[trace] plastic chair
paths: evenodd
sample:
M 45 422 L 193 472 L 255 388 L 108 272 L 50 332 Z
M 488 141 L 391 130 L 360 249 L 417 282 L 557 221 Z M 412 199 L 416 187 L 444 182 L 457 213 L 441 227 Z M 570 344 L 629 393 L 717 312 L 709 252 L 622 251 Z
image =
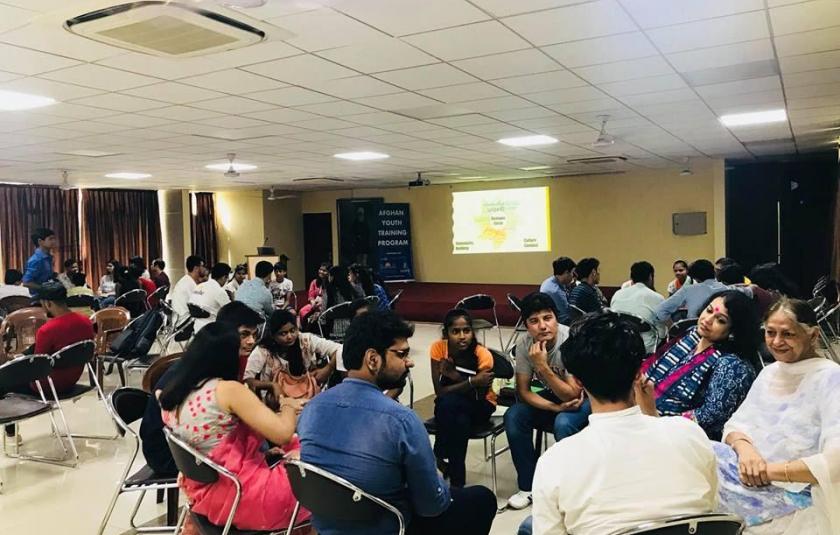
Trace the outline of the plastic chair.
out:
M 153 390 L 155 386 L 164 373 L 179 359 L 184 355 L 181 352 L 163 356 L 153 362 L 147 369 L 143 375 L 141 381 L 141 386 L 142 390 L 150 394 L 154 394 Z
M 397 291 L 397 292 L 391 299 L 389 302 L 389 308 L 392 310 L 396 310 L 396 306 L 399 302 L 404 291 L 404 289 L 401 289 Z
M 172 521 L 178 505 L 178 491 L 177 478 L 173 476 L 159 476 L 146 465 L 129 477 L 129 473 L 136 460 L 141 444 L 138 434 L 128 426 L 143 417 L 150 394 L 139 389 L 123 387 L 114 391 L 107 402 L 108 411 L 116 425 L 121 436 L 129 435 L 133 440 L 133 452 L 121 475 L 116 490 L 100 525 L 98 533 L 103 534 L 120 495 L 129 492 L 141 492 L 130 516 L 130 526 L 139 532 L 173 531 L 174 526 L 147 527 L 137 527 L 134 520 L 147 490 L 167 490 L 168 519 Z
M 0 338 L 2 338 L 2 350 L 4 355 L 11 356 L 18 354 L 34 344 L 37 330 L 47 322 L 46 310 L 39 306 L 19 309 L 7 315 L 0 325 Z M 15 341 L 15 345 L 10 344 L 13 337 Z
M 480 318 L 474 318 L 472 323 L 474 331 L 482 331 L 483 342 L 487 340 L 483 331 L 494 328 L 495 327 L 498 333 L 500 344 L 499 348 L 504 348 L 504 343 L 495 307 L 496 305 L 495 300 L 492 296 L 485 294 L 477 294 L 460 299 L 454 307 L 470 311 L 492 311 L 493 323 Z
M 290 525 L 294 526 L 301 505 L 309 510 L 313 515 L 340 523 L 353 523 L 360 524 L 376 522 L 384 514 L 393 514 L 399 524 L 398 535 L 405 535 L 405 519 L 396 507 L 368 493 L 344 479 L 330 473 L 323 469 L 302 461 L 291 458 L 284 460 L 291 488 L 298 501 L 292 515 Z
M 120 378 L 122 387 L 126 384 L 125 374 L 123 366 L 123 359 L 110 355 L 110 345 L 115 337 L 124 330 L 131 320 L 130 312 L 126 308 L 114 306 L 97 311 L 90 319 L 94 325 L 95 336 L 94 340 L 95 346 L 95 354 L 98 358 L 97 363 L 97 377 L 101 386 L 104 379 L 104 363 L 110 363 L 111 370 L 116 365 Z
M 126 309 L 130 312 L 132 318 L 138 317 L 148 310 L 148 306 L 146 301 L 147 295 L 144 289 L 133 289 L 117 297 L 114 303 L 116 306 L 120 306 Z
M 0 299 L 0 311 L 4 317 L 14 311 L 32 306 L 33 298 L 28 296 L 12 295 Z
M 687 515 L 677 516 L 648 522 L 635 527 L 614 532 L 610 535 L 740 535 L 745 529 L 746 525 L 743 519 L 737 515 L 718 513 L 705 513 L 707 514 Z
M 350 308 L 351 302 L 344 302 L 331 307 L 322 312 L 318 319 L 318 325 L 320 334 L 322 338 L 328 337 L 333 340 L 341 342 L 343 340 L 344 332 L 337 333 L 333 332 L 332 325 L 335 320 L 348 320 L 352 319 Z M 329 332 L 325 336 L 325 326 Z

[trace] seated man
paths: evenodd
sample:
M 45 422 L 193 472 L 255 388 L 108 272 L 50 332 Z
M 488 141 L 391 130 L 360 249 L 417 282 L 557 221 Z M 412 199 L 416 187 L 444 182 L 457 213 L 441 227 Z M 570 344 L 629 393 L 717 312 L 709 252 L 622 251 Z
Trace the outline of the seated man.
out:
M 161 476 L 175 476 L 178 472 L 163 432 L 164 426 L 161 415 L 161 409 L 156 396 L 150 396 L 140 425 L 140 434 L 143 454 L 149 467 L 157 474 Z M 259 327 L 263 320 L 257 313 L 242 303 L 234 302 L 221 307 L 215 321 L 232 324 L 238 330 L 240 337 L 240 378 L 244 368 L 244 364 L 256 344 Z M 163 389 L 175 374 L 180 362 L 176 360 L 158 380 L 152 389 L 152 392 Z
M 589 401 L 583 397 L 583 390 L 568 376 L 561 360 L 560 345 L 568 336 L 569 328 L 558 323 L 552 299 L 544 293 L 531 293 L 522 300 L 522 318 L 528 333 L 517 342 L 515 378 L 517 401 L 504 415 L 505 429 L 513 461 L 517 472 L 518 492 L 509 498 L 508 506 L 514 509 L 523 509 L 531 503 L 531 487 L 538 456 L 533 440 L 534 429 L 552 429 L 557 441 L 576 433 L 586 426 L 590 412 Z
M 268 285 L 270 284 L 273 269 L 271 263 L 267 261 L 259 261 L 255 267 L 255 278 L 244 281 L 240 286 L 235 295 L 235 300 L 244 303 L 260 314 L 265 318 L 269 318 L 274 309 L 272 295 Z
M 93 292 L 86 284 L 86 274 L 81 272 L 74 272 L 69 275 L 69 279 L 72 285 L 67 291 L 67 301 L 68 305 L 72 311 L 90 317 L 93 313 L 93 305 L 95 301 L 95 296 Z
M 413 326 L 391 312 L 370 311 L 355 318 L 348 329 L 344 342 L 343 359 L 349 375 L 342 383 L 318 395 L 306 405 L 298 423 L 302 460 L 320 467 L 348 481 L 398 508 L 405 518 L 408 534 L 432 534 L 487 535 L 496 513 L 496 499 L 489 489 L 480 486 L 449 489 L 436 470 L 435 460 L 428 436 L 422 422 L 412 410 L 383 395 L 383 391 L 404 386 L 411 366 L 408 339 L 413 333 Z M 393 534 L 398 530 L 394 515 L 384 514 L 372 524 L 355 524 L 339 523 L 313 515 L 313 524 L 320 535 Z
M 645 261 L 633 263 L 630 272 L 632 285 L 626 288 L 621 289 L 613 295 L 610 306 L 611 311 L 627 313 L 642 319 L 651 325 L 655 329 L 641 334 L 648 354 L 653 353 L 656 349 L 657 340 L 665 340 L 665 326 L 656 318 L 656 307 L 665 300 L 663 296 L 656 292 L 654 288 L 654 269 L 652 265 Z
M 587 392 L 592 406 L 589 426 L 576 435 L 557 442 L 539 460 L 534 481 L 533 534 L 539 535 L 603 535 L 669 516 L 708 513 L 715 509 L 717 498 L 717 460 L 702 428 L 682 417 L 654 417 L 643 415 L 635 401 L 634 388 L 653 388 L 648 384 L 641 385 L 640 367 L 645 355 L 644 345 L 634 324 L 611 313 L 604 313 L 575 327 L 570 338 L 562 345 L 563 363 L 573 376 L 572 381 Z
M 197 332 L 206 325 L 216 320 L 216 316 L 221 308 L 230 302 L 230 298 L 227 292 L 222 287 L 226 282 L 231 270 L 228 264 L 220 262 L 214 265 L 211 270 L 210 279 L 196 286 L 189 299 L 188 303 L 197 306 L 208 313 L 210 317 L 204 318 L 196 318 L 194 325 L 194 331 Z
M 694 282 L 690 285 L 685 285 L 673 295 L 660 304 L 656 310 L 657 319 L 661 322 L 669 323 L 673 319 L 672 317 L 680 308 L 685 308 L 687 312 L 687 318 L 695 318 L 699 317 L 702 307 L 713 294 L 726 290 L 727 286 L 716 280 L 714 266 L 708 259 L 698 259 L 689 266 L 688 274 Z
M 549 295 L 554 301 L 558 320 L 561 324 L 568 325 L 570 321 L 569 312 L 568 294 L 570 290 L 570 286 L 574 279 L 574 272 L 576 265 L 572 259 L 567 257 L 560 257 L 552 262 L 553 271 L 553 275 L 545 280 L 540 286 L 539 291 Z
M 204 260 L 198 256 L 192 255 L 187 257 L 185 264 L 186 270 L 186 274 L 170 290 L 167 297 L 176 316 L 176 321 L 180 322 L 184 319 L 189 317 L 189 313 L 187 305 L 192 292 L 201 281 L 203 276 Z
M 577 307 L 585 313 L 598 312 L 602 310 L 606 305 L 605 300 L 600 290 L 597 285 L 600 281 L 600 273 L 599 269 L 600 263 L 597 258 L 584 258 L 577 265 L 575 269 L 579 284 L 572 289 L 569 298 L 569 304 Z
M 30 295 L 29 289 L 22 285 L 23 274 L 19 270 L 13 269 L 7 269 L 4 278 L 4 284 L 0 288 L 0 299 L 11 296 L 20 296 L 29 297 Z

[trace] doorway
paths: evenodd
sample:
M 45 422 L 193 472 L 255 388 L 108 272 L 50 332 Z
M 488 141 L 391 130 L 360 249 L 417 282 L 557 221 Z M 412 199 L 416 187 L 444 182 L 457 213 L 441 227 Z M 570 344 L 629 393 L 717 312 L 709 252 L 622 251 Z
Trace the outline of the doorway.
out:
M 304 213 L 303 218 L 304 248 L 304 260 L 306 287 L 308 288 L 309 281 L 316 276 L 319 265 L 326 261 L 332 263 L 333 259 L 332 213 Z

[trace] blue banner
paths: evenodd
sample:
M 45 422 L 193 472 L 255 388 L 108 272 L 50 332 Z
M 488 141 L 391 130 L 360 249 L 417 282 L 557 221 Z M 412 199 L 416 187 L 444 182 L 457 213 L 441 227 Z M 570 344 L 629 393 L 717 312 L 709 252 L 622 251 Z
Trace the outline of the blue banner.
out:
M 414 280 L 411 238 L 409 203 L 384 203 L 376 206 L 376 244 L 377 272 L 386 281 Z

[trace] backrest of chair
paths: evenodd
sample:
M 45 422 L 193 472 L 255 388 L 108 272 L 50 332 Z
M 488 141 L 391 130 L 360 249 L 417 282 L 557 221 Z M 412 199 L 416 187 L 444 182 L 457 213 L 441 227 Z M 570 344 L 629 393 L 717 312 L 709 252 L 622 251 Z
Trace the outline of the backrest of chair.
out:
M 338 522 L 372 523 L 388 512 L 400 515 L 393 506 L 365 492 L 351 483 L 322 469 L 296 459 L 286 459 L 285 464 L 288 478 L 294 494 L 302 506 L 308 509 L 315 515 Z
M 154 361 L 144 374 L 141 381 L 141 388 L 148 393 L 153 393 L 152 391 L 162 375 L 179 359 L 183 356 L 183 352 L 179 352 L 163 356 Z
M 46 377 L 52 370 L 50 363 L 49 356 L 45 355 L 23 355 L 0 366 L 0 393 L 9 391 L 13 388 L 28 384 L 32 382 Z
M 640 333 L 650 332 L 654 327 L 647 321 L 642 318 L 631 313 L 625 312 L 616 312 L 621 318 L 628 321 L 633 323 L 636 326 Z
M 501 352 L 491 348 L 488 348 L 493 357 L 493 371 L 495 379 L 511 379 L 514 375 L 514 368 L 510 360 Z
M 127 326 L 131 319 L 130 312 L 126 309 L 122 307 L 111 307 L 95 312 L 90 318 L 94 325 L 95 331 L 95 350 L 97 354 L 103 354 L 108 352 L 111 339 Z
M 455 308 L 461 308 L 467 310 L 489 310 L 495 308 L 495 301 L 492 296 L 485 294 L 476 294 L 474 295 L 463 298 L 457 303 Z
M 148 401 L 151 397 L 149 393 L 139 389 L 130 387 L 122 387 L 115 390 L 110 396 L 110 404 L 113 409 L 115 414 L 119 419 L 123 425 L 119 425 L 121 433 L 125 433 L 123 428 L 142 418 Z
M 678 337 L 682 335 L 689 329 L 693 326 L 697 324 L 698 318 L 686 318 L 688 319 L 681 320 L 675 323 L 669 328 L 668 333 L 668 338 L 673 338 Z
M 79 308 L 92 307 L 95 302 L 95 297 L 92 295 L 75 295 L 67 297 L 67 303 L 68 307 L 73 308 Z
M 123 294 L 116 298 L 115 305 L 125 307 L 130 313 L 132 317 L 138 316 L 145 312 L 147 307 L 146 299 L 147 295 L 144 289 L 134 289 Z
M 93 340 L 83 340 L 67 346 L 54 353 L 51 358 L 53 368 L 58 369 L 71 368 L 83 366 L 92 360 L 94 356 L 95 345 Z
M 393 310 L 395 310 L 396 305 L 398 304 L 404 291 L 404 289 L 400 289 L 393 297 L 390 301 L 389 303 L 389 307 Z
M 521 300 L 516 296 L 510 293 L 507 293 L 506 296 L 509 304 L 517 313 L 521 313 Z
M 737 515 L 713 513 L 689 515 L 656 520 L 628 529 L 616 532 L 611 535 L 740 535 L 745 528 L 745 522 Z
M 190 316 L 194 318 L 201 319 L 205 319 L 211 317 L 211 313 L 197 305 L 193 303 L 188 303 L 187 305 Z
M 815 312 L 820 313 L 822 309 L 826 303 L 826 298 L 823 296 L 817 296 L 807 301 L 809 305 Z
M 372 307 L 374 307 L 378 306 L 379 302 L 380 301 L 378 296 L 366 296 L 364 299 L 367 304 Z
M 13 312 L 6 316 L 5 321 L 14 333 L 16 340 L 16 348 L 19 351 L 35 343 L 35 335 L 37 331 L 48 319 L 45 310 L 41 307 L 27 307 Z
M 163 300 L 168 292 L 169 286 L 164 285 L 164 286 L 159 287 L 151 294 L 147 296 L 147 302 L 156 299 Z
M 172 434 L 170 430 L 165 427 L 164 431 L 169 447 L 178 470 L 186 477 L 190 479 L 198 482 L 207 484 L 216 482 L 219 478 L 219 467 L 184 441 Z
M 585 315 L 585 311 L 575 305 L 569 304 L 569 314 L 570 322 L 573 322 L 579 319 Z
M 19 309 L 30 307 L 33 299 L 28 296 L 12 295 L 14 296 L 8 296 L 0 299 L 0 307 L 7 315 Z
M 351 319 L 350 308 L 351 302 L 344 302 L 331 307 L 324 311 L 319 317 L 319 321 L 326 322 L 337 319 Z

